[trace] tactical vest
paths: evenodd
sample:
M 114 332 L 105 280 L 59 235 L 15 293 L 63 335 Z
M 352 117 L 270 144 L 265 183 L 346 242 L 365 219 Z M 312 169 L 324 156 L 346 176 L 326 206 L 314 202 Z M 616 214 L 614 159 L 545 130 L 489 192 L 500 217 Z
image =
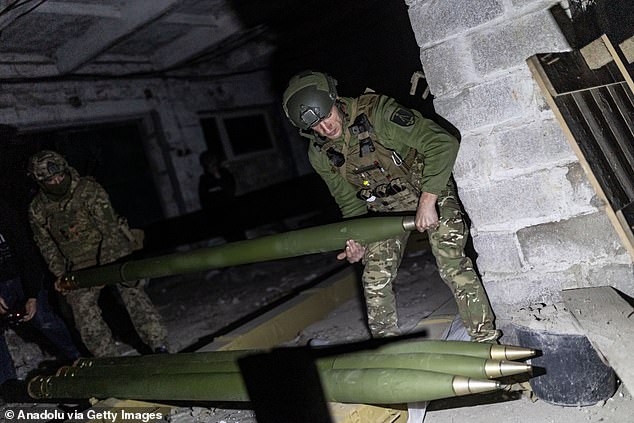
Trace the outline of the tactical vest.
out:
M 320 151 L 328 156 L 333 166 L 343 177 L 358 189 L 357 197 L 366 201 L 369 211 L 380 212 L 410 211 L 417 210 L 423 166 L 423 157 L 412 148 L 408 150 L 406 157 L 402 157 L 395 151 L 384 146 L 378 138 L 368 117 L 379 99 L 379 95 L 365 94 L 353 100 L 349 116 L 351 124 L 345 130 L 343 148 L 339 149 L 332 140 L 319 144 Z
M 98 255 L 103 236 L 97 229 L 92 217 L 80 200 L 85 196 L 88 185 L 85 178 L 80 178 L 75 188 L 70 194 L 69 198 L 61 204 L 55 202 L 47 204 L 46 229 L 66 260 L 67 270 L 83 268 L 98 264 Z

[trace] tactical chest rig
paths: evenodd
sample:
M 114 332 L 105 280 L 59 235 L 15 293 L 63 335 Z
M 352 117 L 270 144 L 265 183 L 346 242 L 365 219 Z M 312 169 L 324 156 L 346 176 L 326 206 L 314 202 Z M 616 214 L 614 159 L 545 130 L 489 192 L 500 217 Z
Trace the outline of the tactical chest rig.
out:
M 367 116 L 379 99 L 378 95 L 366 94 L 353 101 L 350 113 L 350 121 L 354 122 L 344 131 L 344 142 L 340 152 L 332 140 L 317 144 L 320 151 L 328 156 L 335 172 L 339 172 L 345 179 L 358 188 L 357 197 L 367 202 L 368 210 L 376 212 L 411 211 L 417 208 L 420 192 L 418 188 L 422 174 L 423 159 L 413 148 L 409 149 L 404 159 L 395 151 L 387 148 L 381 144 Z
M 81 198 L 87 196 L 87 178 L 81 178 L 66 198 L 60 201 L 46 201 L 44 205 L 46 222 L 45 227 L 65 259 L 67 269 L 91 266 L 97 264 L 97 256 L 101 240 L 101 234 L 94 229 L 93 218 L 83 204 Z

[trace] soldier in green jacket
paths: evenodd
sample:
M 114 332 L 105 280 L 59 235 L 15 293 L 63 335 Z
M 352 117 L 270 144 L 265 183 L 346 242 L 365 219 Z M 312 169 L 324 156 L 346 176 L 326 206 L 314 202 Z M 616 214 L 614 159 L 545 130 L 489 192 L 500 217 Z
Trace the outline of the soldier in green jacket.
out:
M 485 291 L 471 261 L 464 253 L 468 233 L 451 174 L 459 146 L 458 141 L 433 121 L 423 118 L 419 112 L 399 105 L 393 98 L 375 94 L 365 94 L 357 98 L 339 97 L 336 90 L 336 81 L 330 76 L 321 72 L 305 71 L 292 77 L 283 96 L 283 108 L 291 123 L 300 129 L 300 134 L 310 140 L 308 154 L 311 164 L 327 185 L 345 219 L 371 212 L 416 212 L 416 227 L 418 231 L 428 231 L 430 243 L 442 278 L 454 294 L 463 323 L 472 339 L 481 342 L 495 342 L 500 335 L 494 324 L 494 316 Z M 361 261 L 365 264 L 362 279 L 368 314 L 368 324 L 373 336 L 380 337 L 399 334 L 397 314 L 392 282 L 396 276 L 407 240 L 407 234 L 400 238 L 362 245 L 353 240 L 347 241 L 345 250 L 337 256 L 352 263 Z
M 110 263 L 131 253 L 138 243 L 124 219 L 116 214 L 103 187 L 90 177 L 81 177 L 75 169 L 69 166 L 65 159 L 58 153 L 46 150 L 35 154 L 29 161 L 28 172 L 40 188 L 29 207 L 29 219 L 35 239 L 50 270 L 57 278 L 56 289 L 60 290 L 59 279 L 65 272 Z M 88 350 L 95 356 L 116 356 L 117 352 L 111 331 L 103 319 L 97 303 L 102 287 L 92 287 L 63 292 L 72 310 L 75 323 Z M 160 316 L 142 287 L 142 283 L 138 282 L 129 285 L 119 284 L 117 288 L 135 328 L 143 341 L 156 352 L 167 352 L 167 332 L 160 320 Z

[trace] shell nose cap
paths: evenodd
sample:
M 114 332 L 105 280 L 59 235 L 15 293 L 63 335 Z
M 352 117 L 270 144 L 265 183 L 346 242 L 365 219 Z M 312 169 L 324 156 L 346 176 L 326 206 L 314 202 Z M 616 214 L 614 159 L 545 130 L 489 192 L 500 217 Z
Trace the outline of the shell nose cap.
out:
M 487 380 L 483 380 L 459 376 L 455 376 L 453 380 L 452 385 L 454 393 L 458 396 L 487 392 L 498 390 L 503 388 L 503 386 L 499 381 Z

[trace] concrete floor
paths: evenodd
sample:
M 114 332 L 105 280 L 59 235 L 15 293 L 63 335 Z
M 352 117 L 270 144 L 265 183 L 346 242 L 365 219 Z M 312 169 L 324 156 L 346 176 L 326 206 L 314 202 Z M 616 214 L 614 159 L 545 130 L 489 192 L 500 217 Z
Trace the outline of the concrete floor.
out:
M 538 398 L 528 392 L 502 393 L 478 395 L 435 401 L 428 404 L 424 419 L 425 423 L 516 423 L 559 423 L 608 422 L 621 423 L 634 422 L 634 400 L 621 385 L 612 397 L 595 405 L 583 407 L 565 407 L 551 404 Z M 432 255 L 425 252 L 415 252 L 405 258 L 398 277 L 394 284 L 397 298 L 401 328 L 406 331 L 413 330 L 420 320 L 438 312 L 442 314 L 455 309 L 451 294 L 439 277 Z M 335 344 L 367 339 L 369 335 L 365 323 L 364 311 L 359 300 L 351 300 L 335 310 L 325 319 L 310 326 L 300 333 L 296 339 L 286 345 L 304 345 L 310 341 L 314 344 Z M 256 419 L 252 411 L 247 409 L 207 408 L 178 408 L 170 418 L 171 422 L 242 423 L 255 423 Z M 407 423 L 421 422 L 420 418 Z
M 167 324 L 172 345 L 178 350 L 191 346 L 243 318 L 250 312 L 309 282 L 323 271 L 338 266 L 333 253 L 234 268 L 220 271 L 170 278 L 151 284 L 148 290 Z M 564 407 L 550 404 L 540 399 L 533 401 L 526 395 L 478 395 L 431 402 L 426 409 L 425 423 L 521 423 L 557 423 L 606 422 L 623 423 L 634 422 L 634 400 L 621 386 L 614 396 L 595 405 L 584 407 Z M 419 321 L 435 313 L 450 310 L 454 304 L 450 292 L 440 279 L 432 255 L 423 251 L 416 251 L 405 257 L 398 277 L 394 284 L 397 297 L 401 327 L 406 331 L 414 329 Z M 363 309 L 359 300 L 350 300 L 335 310 L 325 319 L 303 330 L 291 344 L 304 346 L 310 339 L 315 343 L 343 343 L 368 338 Z M 201 404 L 192 404 L 185 407 L 177 407 L 162 421 L 184 423 L 256 423 L 254 413 L 245 406 L 234 408 L 219 408 Z M 28 407 L 56 407 L 57 404 L 28 404 Z M 131 347 L 126 347 L 127 355 L 136 353 Z M 12 404 L 0 411 L 21 405 Z

